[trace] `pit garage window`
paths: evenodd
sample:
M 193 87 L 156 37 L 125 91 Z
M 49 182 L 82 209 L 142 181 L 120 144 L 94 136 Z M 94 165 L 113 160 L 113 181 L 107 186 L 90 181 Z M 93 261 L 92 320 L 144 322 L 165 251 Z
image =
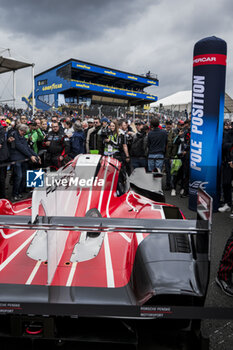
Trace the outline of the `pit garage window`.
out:
M 38 100 L 40 100 L 40 101 L 45 103 L 51 106 L 53 106 L 55 103 L 55 95 L 53 94 L 48 94 L 46 95 L 42 95 L 38 96 Z
M 38 87 L 39 86 L 47 85 L 47 79 L 43 79 L 45 80 L 39 80 L 37 83 Z

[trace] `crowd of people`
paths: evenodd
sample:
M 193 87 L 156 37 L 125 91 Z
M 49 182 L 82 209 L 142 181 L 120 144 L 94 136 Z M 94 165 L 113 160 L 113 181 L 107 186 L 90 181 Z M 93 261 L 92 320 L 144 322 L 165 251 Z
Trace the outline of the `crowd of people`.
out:
M 116 119 L 104 116 L 91 118 L 87 116 L 83 119 L 79 116 L 72 113 L 64 115 L 55 114 L 49 115 L 39 113 L 30 118 L 23 113 L 19 115 L 0 115 L 0 198 L 6 198 L 5 186 L 7 169 L 11 169 L 12 197 L 14 201 L 21 199 L 26 190 L 26 170 L 40 167 L 56 170 L 63 166 L 77 155 L 83 153 L 95 153 L 112 156 L 120 160 L 129 175 L 137 167 L 144 167 L 150 172 L 156 170 L 165 173 L 165 191 L 171 191 L 171 196 L 179 195 L 186 198 L 189 194 L 190 132 L 190 117 L 187 116 L 185 120 L 175 120 L 170 119 L 162 120 L 155 116 L 151 118 L 150 122 L 146 119 L 130 120 L 123 118 Z M 232 123 L 224 122 L 222 177 L 223 206 L 219 208 L 219 212 L 230 211 L 232 207 L 232 185 L 233 157 L 232 153 L 233 137 L 233 130 Z M 6 164 L 10 162 L 15 162 L 10 166 Z

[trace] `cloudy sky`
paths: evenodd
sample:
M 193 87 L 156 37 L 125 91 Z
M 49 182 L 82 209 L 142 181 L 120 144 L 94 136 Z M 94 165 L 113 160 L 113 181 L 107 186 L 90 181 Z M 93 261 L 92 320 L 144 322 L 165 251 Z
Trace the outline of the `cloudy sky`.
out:
M 228 50 L 226 90 L 233 98 L 233 0 L 223 0 L 216 2 L 209 0 L 67 0 L 0 0 L 0 54 L 6 48 L 10 48 L 12 57 L 29 62 L 35 63 L 35 75 L 40 72 L 70 58 L 74 58 L 136 74 L 145 73 L 149 70 L 153 73 L 158 75 L 160 86 L 148 91 L 162 98 L 178 91 L 191 89 L 193 48 L 198 40 L 211 36 L 216 36 L 226 41 Z M 16 73 L 17 89 L 17 100 L 20 101 L 22 95 L 29 95 L 31 88 L 31 69 L 24 69 Z M 2 74 L 0 78 L 0 100 L 12 95 L 12 83 L 9 74 Z M 7 56 L 7 51 L 2 54 Z

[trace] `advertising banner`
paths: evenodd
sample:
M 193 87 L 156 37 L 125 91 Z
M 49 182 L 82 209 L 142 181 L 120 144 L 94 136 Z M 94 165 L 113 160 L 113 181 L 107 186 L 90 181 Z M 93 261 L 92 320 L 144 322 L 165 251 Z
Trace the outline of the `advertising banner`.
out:
M 190 172 L 189 195 L 189 209 L 196 211 L 197 195 L 197 191 L 199 187 L 205 190 L 213 199 L 213 211 L 217 211 L 219 205 L 221 185 L 220 180 L 221 160 L 223 129 L 225 89 L 226 61 L 227 46 L 225 41 L 219 38 L 213 36 L 201 40 L 196 43 L 194 47 L 192 88 L 192 104 L 190 154 Z

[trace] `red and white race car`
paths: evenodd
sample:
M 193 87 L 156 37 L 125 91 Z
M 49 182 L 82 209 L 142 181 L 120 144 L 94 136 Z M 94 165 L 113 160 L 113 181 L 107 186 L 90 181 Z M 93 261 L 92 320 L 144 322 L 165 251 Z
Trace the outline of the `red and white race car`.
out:
M 200 191 L 198 195 L 198 220 L 186 220 L 181 211 L 175 206 L 164 203 L 164 197 L 161 184 L 162 179 L 159 173 L 146 173 L 145 169 L 138 167 L 128 179 L 122 164 L 114 158 L 97 155 L 80 155 L 57 172 L 43 175 L 43 186 L 34 189 L 32 198 L 13 204 L 6 200 L 0 200 L 0 336 L 13 338 L 38 337 L 54 339 L 87 339 L 80 334 L 84 324 L 91 324 L 95 319 L 95 327 L 90 329 L 89 339 L 96 334 L 96 330 L 102 330 L 101 321 L 112 329 L 111 322 L 122 321 L 131 325 L 128 329 L 129 337 L 112 336 L 111 341 L 116 338 L 126 342 L 132 338 L 133 325 L 146 319 L 155 322 L 160 318 L 177 318 L 172 306 L 188 306 L 203 305 L 205 298 L 209 276 L 209 256 L 211 201 L 206 192 Z M 98 335 L 99 341 L 106 341 L 106 335 L 102 337 Z

